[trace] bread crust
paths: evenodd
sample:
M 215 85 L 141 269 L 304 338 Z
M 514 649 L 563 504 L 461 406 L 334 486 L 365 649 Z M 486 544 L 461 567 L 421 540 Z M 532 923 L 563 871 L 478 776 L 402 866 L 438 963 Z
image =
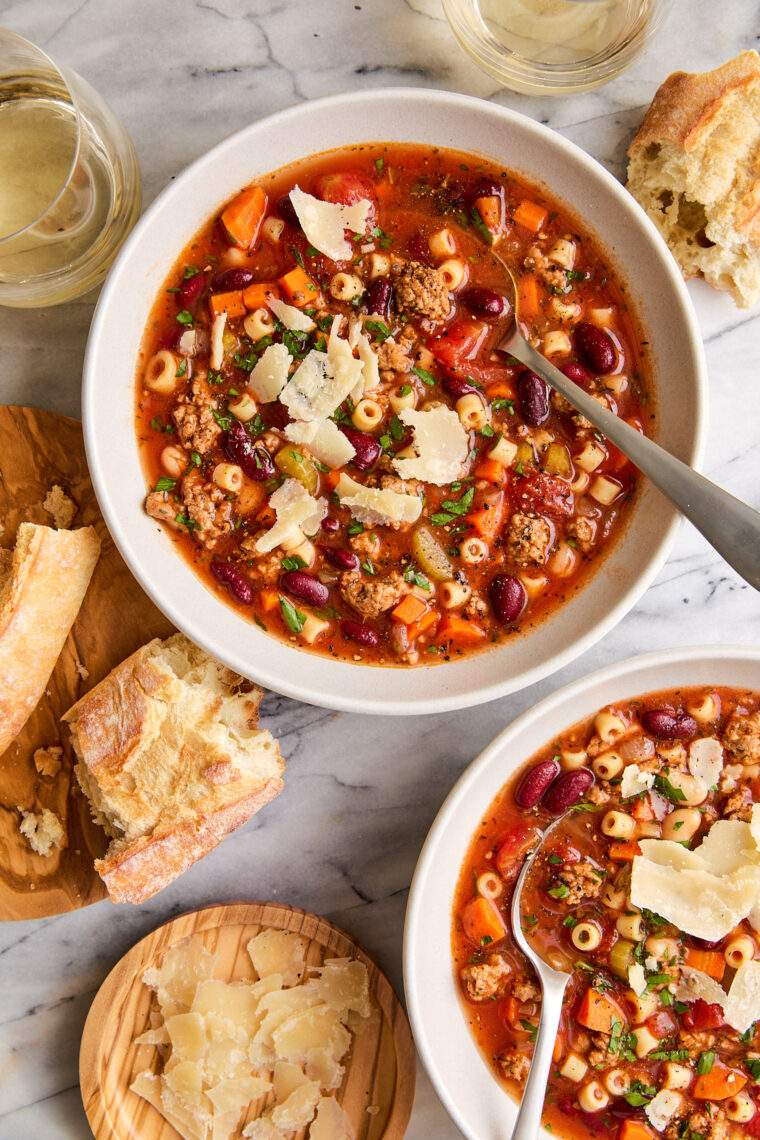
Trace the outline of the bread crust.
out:
M 212 850 L 229 834 L 241 826 L 262 807 L 277 796 L 284 786 L 282 779 L 272 778 L 260 789 L 204 818 L 197 824 L 189 821 L 137 839 L 125 846 L 120 846 L 94 865 L 105 884 L 112 901 L 139 904 L 165 887 L 195 862 Z
M 686 151 L 693 151 L 702 143 L 709 132 L 711 124 L 726 98 L 733 92 L 749 88 L 760 79 L 760 59 L 757 52 L 748 50 L 711 72 L 701 73 L 676 72 L 667 78 L 659 88 L 628 149 L 629 157 L 650 144 L 666 141 L 680 146 Z
M 203 652 L 180 633 L 162 643 L 158 638 L 137 650 L 65 714 L 78 760 L 75 772 L 96 819 L 116 841 L 96 867 L 114 901 L 138 903 L 152 896 L 204 855 L 281 791 L 284 762 L 272 734 L 257 728 L 258 708 L 262 693 Z
M 11 565 L 0 587 L 0 755 L 4 752 L 23 727 L 43 694 L 82 603 L 100 552 L 100 541 L 93 527 L 60 531 L 30 523 L 21 523 Z

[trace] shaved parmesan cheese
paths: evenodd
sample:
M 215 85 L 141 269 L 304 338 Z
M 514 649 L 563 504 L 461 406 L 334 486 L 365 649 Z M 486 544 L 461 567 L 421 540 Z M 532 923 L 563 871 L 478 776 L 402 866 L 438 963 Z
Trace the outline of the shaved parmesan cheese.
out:
M 345 394 L 338 403 L 342 402 L 345 396 L 364 387 L 363 380 L 365 365 L 360 353 L 360 358 L 356 359 L 353 354 L 353 346 L 349 340 L 342 339 L 339 334 L 343 321 L 343 317 L 335 316 L 327 343 L 327 354 L 334 376 L 338 391 Z
M 206 1094 L 214 1106 L 215 1113 L 235 1114 L 235 1124 L 243 1108 L 247 1106 L 251 1101 L 268 1094 L 271 1090 L 272 1086 L 269 1081 L 259 1077 L 250 1076 L 231 1080 L 222 1081 L 207 1090 Z
M 344 466 L 356 455 L 356 450 L 347 437 L 331 419 L 319 421 L 311 421 L 288 424 L 284 430 L 287 438 L 293 442 L 306 445 L 317 459 L 336 469 Z
M 353 517 L 369 525 L 382 525 L 394 522 L 415 522 L 420 515 L 422 510 L 422 499 L 416 494 L 402 494 L 389 490 L 381 490 L 363 486 L 344 473 L 340 478 L 335 490 L 342 505 L 348 507 Z
M 285 1134 L 273 1124 L 270 1118 L 266 1116 L 262 1116 L 246 1125 L 241 1135 L 247 1140 L 287 1140 Z
M 351 1041 L 351 1035 L 342 1023 L 337 1013 L 328 1007 L 320 1005 L 292 1014 L 277 1027 L 272 1034 L 274 1047 L 278 1055 L 283 1059 L 299 1063 L 306 1063 L 311 1050 L 321 1048 L 326 1050 L 336 1060 L 340 1060 L 348 1049 Z
M 411 427 L 414 433 L 413 445 L 417 454 L 417 458 L 393 459 L 393 467 L 402 478 L 414 478 L 439 485 L 451 483 L 460 476 L 469 452 L 469 438 L 458 416 L 452 409 L 443 406 L 426 410 L 404 409 L 398 415 L 404 424 Z
M 743 963 L 739 968 L 734 978 L 724 1006 L 724 1016 L 729 1025 L 740 1033 L 744 1033 L 754 1021 L 760 1018 L 760 962 L 752 960 Z
M 354 1011 L 364 1018 L 368 1018 L 373 1011 L 369 995 L 369 981 L 366 967 L 359 961 L 333 959 L 326 960 L 322 968 L 317 970 L 319 977 L 315 984 L 322 1000 L 343 1017 L 350 1011 Z
M 657 821 L 661 822 L 670 811 L 671 807 L 670 801 L 664 795 L 653 789 L 649 793 L 649 801 Z
M 215 316 L 211 331 L 210 346 L 210 367 L 215 370 L 219 370 L 222 366 L 224 353 L 223 338 L 227 317 L 226 310 Z
M 314 321 L 303 311 L 277 298 L 270 297 L 268 301 L 269 308 L 287 329 L 298 331 L 311 331 L 316 327 Z
M 684 965 L 681 967 L 680 976 L 675 993 L 676 1000 L 689 1003 L 702 1000 L 710 1004 L 718 1004 L 723 1006 L 727 996 L 721 985 L 713 978 L 701 971 Z
M 661 1089 L 645 1107 L 645 1113 L 650 1123 L 656 1130 L 661 1132 L 665 1129 L 672 1118 L 680 1108 L 683 1102 L 683 1098 L 679 1092 L 673 1090 Z
M 686 933 L 711 941 L 719 941 L 742 919 L 748 916 L 760 899 L 760 854 L 749 825 L 740 821 L 721 820 L 715 823 L 700 846 L 691 852 L 674 841 L 652 839 L 639 841 L 642 853 L 633 860 L 631 899 L 635 906 L 645 907 L 667 919 Z
M 202 1060 L 206 1053 L 208 1044 L 204 1019 L 200 1014 L 191 1012 L 184 1014 L 178 1014 L 168 1018 L 165 1024 L 174 1055 L 183 1059 L 196 1062 Z
M 628 967 L 628 978 L 629 984 L 634 993 L 639 996 L 643 993 L 646 988 L 647 982 L 644 967 L 640 963 L 636 963 Z
M 345 1070 L 325 1049 L 313 1049 L 309 1051 L 305 1067 L 306 1076 L 317 1083 L 324 1090 L 339 1088 L 342 1082 Z
M 655 777 L 654 772 L 641 772 L 637 764 L 631 763 L 624 768 L 620 787 L 622 799 L 626 799 L 640 794 L 651 789 L 654 783 Z
M 362 363 L 362 383 L 350 394 L 355 403 L 369 392 L 378 387 L 380 383 L 379 368 L 377 356 L 369 340 L 364 332 L 360 320 L 351 320 L 348 339 L 351 347 L 357 349 L 359 358 Z
M 191 1007 L 198 984 L 202 981 L 212 977 L 216 961 L 216 956 L 208 952 L 200 940 L 192 940 L 188 945 L 181 944 L 168 950 L 164 956 L 161 966 L 148 968 L 143 975 L 144 984 L 156 990 L 158 999 L 164 1018 L 180 1012 L 186 1012 Z
M 723 769 L 723 747 L 715 737 L 705 737 L 693 741 L 690 746 L 688 767 L 690 772 L 708 788 L 716 784 Z
M 350 206 L 322 201 L 304 192 L 296 184 L 289 196 L 303 230 L 310 243 L 326 256 L 336 261 L 348 260 L 353 254 L 352 246 L 343 233 L 347 229 L 354 233 L 364 234 L 372 205 L 366 198 Z
M 304 971 L 307 940 L 297 933 L 266 928 L 249 941 L 246 948 L 256 973 L 262 978 L 275 973 L 281 975 L 283 986 L 294 986 L 301 980 Z
M 309 1134 L 309 1140 L 354 1140 L 354 1134 L 347 1115 L 334 1098 L 323 1098 L 319 1103 L 316 1116 L 311 1126 Z
M 297 1131 L 304 1127 L 312 1121 L 317 1105 L 321 1098 L 319 1086 L 313 1082 L 307 1081 L 300 1087 L 294 1090 L 282 1104 L 278 1104 L 271 1112 L 271 1118 L 273 1123 L 284 1131 Z
M 277 518 L 275 524 L 258 539 L 255 546 L 258 553 L 267 553 L 301 529 L 310 535 L 316 532 L 327 509 L 326 501 L 322 499 L 314 499 L 299 481 L 294 479 L 287 479 L 271 496 L 269 502 L 276 512 Z
M 261 403 L 271 402 L 277 399 L 288 380 L 291 357 L 284 344 L 273 344 L 268 346 L 257 362 L 250 374 L 248 386 L 254 397 Z

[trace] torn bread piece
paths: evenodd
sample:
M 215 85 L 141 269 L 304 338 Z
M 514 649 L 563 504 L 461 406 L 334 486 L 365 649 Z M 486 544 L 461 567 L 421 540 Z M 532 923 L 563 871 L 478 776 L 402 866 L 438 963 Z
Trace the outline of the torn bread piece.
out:
M 19 831 L 26 839 L 33 851 L 42 856 L 46 856 L 54 850 L 63 846 L 65 839 L 65 830 L 58 816 L 51 810 L 44 808 L 39 812 L 25 811 L 21 810 L 21 821 L 19 825 Z
M 43 508 L 52 518 L 57 529 L 62 530 L 69 529 L 79 507 L 60 485 L 54 484 L 48 492 L 43 503 Z
M 629 148 L 628 188 L 658 228 L 678 262 L 685 277 L 701 277 L 718 290 L 728 291 L 742 309 L 754 305 L 760 297 L 760 59 L 756 51 L 744 51 L 736 58 L 709 73 L 673 73 L 659 88 Z
M 104 858 L 95 863 L 113 901 L 139 903 L 154 895 L 246 821 L 282 790 L 284 763 L 276 741 L 269 732 L 257 728 L 258 708 L 262 693 L 178 633 L 164 642 L 156 639 L 132 654 L 65 714 L 78 762 L 75 775 L 89 800 L 94 817 L 114 839 Z
M 80 609 L 100 552 L 100 541 L 93 527 L 59 531 L 29 523 L 21 523 L 12 559 L 4 558 L 0 566 L 0 755 L 4 752 L 21 730 L 43 694 L 68 635 Z

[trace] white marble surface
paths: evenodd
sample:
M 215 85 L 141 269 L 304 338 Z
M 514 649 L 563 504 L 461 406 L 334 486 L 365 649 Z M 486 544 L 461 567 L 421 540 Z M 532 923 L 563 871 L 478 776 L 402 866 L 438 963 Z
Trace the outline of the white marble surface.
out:
M 400 720 L 338 715 L 270 695 L 263 704 L 266 722 L 279 736 L 288 762 L 287 789 L 270 807 L 211 856 L 139 910 L 104 902 L 77 913 L 32 923 L 6 924 L 0 931 L 0 1140 L 82 1140 L 90 1134 L 79 1096 L 76 1061 L 81 1031 L 93 995 L 111 966 L 138 938 L 168 918 L 199 904 L 241 898 L 276 898 L 326 914 L 361 939 L 401 988 L 401 938 L 407 890 L 422 840 L 446 793 L 463 768 L 507 721 L 559 685 L 609 661 L 657 647 L 723 641 L 752 644 L 757 635 L 758 599 L 686 524 L 666 565 L 644 598 L 609 636 L 564 671 L 519 694 L 469 712 Z M 88 79 L 108 99 L 133 135 L 142 165 L 147 203 L 182 166 L 252 119 L 316 95 L 390 85 L 437 86 L 489 98 L 549 123 L 621 175 L 626 144 L 657 84 L 674 68 L 697 70 L 715 66 L 760 39 L 755 3 L 676 0 L 665 28 L 644 58 L 608 86 L 571 99 L 529 99 L 498 88 L 458 48 L 435 0 L 130 0 L 0 0 L 0 24 L 31 38 Z M 737 311 L 731 302 L 698 285 L 691 288 L 704 334 L 711 382 L 706 474 L 758 506 L 760 314 Z M 82 358 L 94 298 L 32 313 L 0 309 L 0 400 L 30 404 L 77 416 Z M 409 1140 L 454 1140 L 458 1136 L 421 1069 Z

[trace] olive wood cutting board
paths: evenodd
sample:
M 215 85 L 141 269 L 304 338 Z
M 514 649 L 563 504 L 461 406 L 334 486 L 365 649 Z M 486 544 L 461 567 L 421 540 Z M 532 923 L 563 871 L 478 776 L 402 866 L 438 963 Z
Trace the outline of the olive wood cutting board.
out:
M 0 758 L 0 920 L 39 918 L 72 910 L 105 897 L 106 891 L 92 864 L 108 844 L 102 829 L 92 822 L 87 803 L 73 775 L 73 755 L 65 726 L 60 724 L 60 717 L 117 664 L 151 638 L 168 636 L 174 629 L 146 596 L 119 554 L 101 516 L 89 477 L 80 422 L 42 410 L 0 405 L 0 547 L 13 548 L 18 524 L 27 521 L 54 527 L 54 521 L 41 505 L 52 486 L 57 483 L 79 507 L 71 528 L 94 525 L 103 547 L 82 607 L 59 658 L 44 695 L 24 728 Z M 66 827 L 66 845 L 44 857 L 34 853 L 19 831 L 20 809 L 39 811 L 46 806 L 57 814 Z M 39 776 L 32 755 L 37 748 L 62 745 L 63 765 L 54 779 Z
M 194 935 L 201 935 L 206 949 L 219 955 L 214 976 L 226 980 L 252 980 L 253 972 L 245 944 L 264 927 L 296 932 L 308 938 L 307 964 L 318 967 L 328 957 L 351 957 L 361 960 L 368 969 L 371 993 L 380 1016 L 354 1035 L 350 1051 L 343 1060 L 346 1070 L 337 1098 L 350 1119 L 357 1140 L 401 1140 L 406 1132 L 414 1100 L 416 1062 L 409 1023 L 390 982 L 364 950 L 344 931 L 321 917 L 287 905 L 252 902 L 206 907 L 175 918 L 140 941 L 117 963 L 100 988 L 87 1017 L 80 1050 L 80 1086 L 86 1114 L 96 1140 L 178 1140 L 178 1133 L 148 1102 L 128 1089 L 139 1071 L 160 1071 L 159 1049 L 151 1045 L 135 1045 L 133 1040 L 149 1027 L 150 1012 L 156 1008 L 153 992 L 141 980 L 147 968 L 159 965 L 166 951 Z M 241 1126 L 254 1118 L 264 1105 L 253 1105 Z M 306 1129 L 295 1134 L 295 1140 L 304 1140 Z

